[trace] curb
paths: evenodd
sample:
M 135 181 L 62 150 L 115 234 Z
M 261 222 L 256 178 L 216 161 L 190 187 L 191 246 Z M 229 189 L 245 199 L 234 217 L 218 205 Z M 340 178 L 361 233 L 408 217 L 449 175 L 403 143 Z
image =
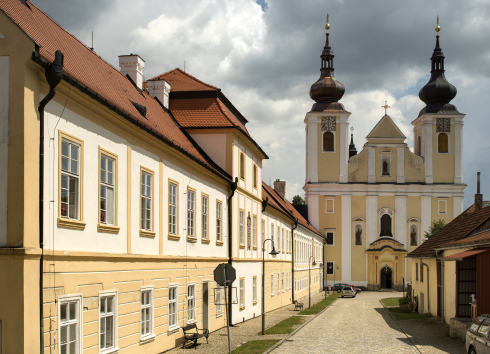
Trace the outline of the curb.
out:
M 320 312 L 305 322 L 284 338 L 280 340 L 280 341 L 263 353 L 263 354 L 267 354 L 271 352 L 281 345 L 292 336 L 295 334 L 310 322 L 322 314 L 338 300 L 338 296 L 333 302 Z
M 423 348 L 417 343 L 413 337 L 405 332 L 396 319 L 391 313 L 389 310 L 380 299 L 379 301 L 382 305 L 389 315 L 397 325 L 400 329 L 401 331 L 418 351 L 422 354 L 427 354 Z

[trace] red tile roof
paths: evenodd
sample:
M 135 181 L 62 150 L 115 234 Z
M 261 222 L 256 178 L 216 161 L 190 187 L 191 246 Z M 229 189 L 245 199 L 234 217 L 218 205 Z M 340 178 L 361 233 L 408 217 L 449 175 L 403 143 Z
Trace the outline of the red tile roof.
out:
M 483 223 L 490 218 L 490 206 L 477 211 L 476 212 L 473 204 L 472 206 L 459 215 L 428 240 L 423 243 L 413 251 L 407 254 L 407 257 L 415 258 L 422 257 L 435 257 L 436 253 L 435 248 L 441 248 L 450 243 L 462 239 Z
M 146 128 L 155 132 L 161 137 L 185 152 L 216 173 L 228 179 L 227 175 L 218 169 L 203 156 L 193 144 L 172 120 L 168 113 L 166 113 L 157 100 L 149 96 L 146 92 L 140 93 L 134 86 L 131 81 L 75 37 L 69 33 L 29 1 L 26 6 L 18 0 L 0 0 L 0 9 L 28 35 L 39 47 L 39 56 L 47 62 L 53 62 L 55 50 L 60 50 L 64 55 L 64 71 L 73 82 L 77 82 L 86 87 L 110 105 L 128 115 Z M 142 116 L 130 101 L 147 107 L 146 118 Z
M 489 251 L 490 249 L 486 248 L 481 248 L 483 249 L 474 249 L 461 252 L 452 255 L 446 256 L 445 255 L 444 260 L 464 260 L 462 259 L 473 257 L 479 254 L 484 253 Z
M 462 246 L 462 247 L 466 245 L 468 246 L 475 245 L 483 243 L 490 243 L 490 230 L 487 230 L 471 236 L 460 239 L 456 241 L 451 242 L 444 245 L 449 247 L 452 246 Z
M 287 217 L 293 220 L 298 220 L 298 223 L 323 238 L 323 235 L 312 226 L 294 207 L 288 200 L 282 198 L 274 189 L 269 186 L 264 182 L 262 182 L 262 199 L 265 200 L 268 196 L 268 204 L 277 210 L 283 213 Z
M 202 91 L 220 91 L 220 89 L 216 87 L 206 83 L 187 73 L 183 71 L 179 68 L 177 68 L 164 73 L 159 75 L 148 80 L 148 81 L 165 80 L 171 85 L 171 92 L 177 92 Z

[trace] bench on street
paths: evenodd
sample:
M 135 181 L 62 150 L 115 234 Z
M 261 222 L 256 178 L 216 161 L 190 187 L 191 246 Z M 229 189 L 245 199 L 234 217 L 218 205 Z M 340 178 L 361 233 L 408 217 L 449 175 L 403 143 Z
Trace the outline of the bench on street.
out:
M 303 309 L 304 304 L 295 300 L 294 302 L 295 306 L 294 311 L 300 310 L 301 312 Z
M 196 324 L 190 324 L 188 325 L 182 328 L 182 329 L 184 333 L 184 341 L 183 348 L 184 348 L 187 342 L 194 342 L 194 348 L 196 349 L 197 344 L 197 340 L 200 338 L 205 337 L 206 339 L 207 345 L 208 343 L 209 331 L 208 329 L 198 329 Z M 203 333 L 199 333 L 200 330 Z M 195 330 L 195 332 L 192 331 Z

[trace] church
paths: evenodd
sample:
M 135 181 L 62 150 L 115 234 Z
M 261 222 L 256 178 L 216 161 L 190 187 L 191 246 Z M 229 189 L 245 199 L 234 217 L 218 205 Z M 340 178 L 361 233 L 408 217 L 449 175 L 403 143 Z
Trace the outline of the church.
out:
M 306 171 L 305 190 L 309 222 L 325 236 L 324 284 L 346 283 L 372 290 L 383 288 L 402 289 L 403 285 L 412 280 L 410 261 L 404 256 L 425 241 L 424 233 L 429 229 L 432 221 L 442 219 L 448 223 L 463 211 L 464 184 L 462 170 L 463 144 L 463 115 L 450 102 L 456 95 L 457 89 L 445 79 L 444 57 L 439 41 L 440 25 L 436 27 L 436 42 L 431 59 L 430 81 L 419 91 L 419 97 L 426 105 L 412 121 L 414 146 L 412 151 L 406 142 L 406 137 L 386 112 L 388 107 L 385 102 L 385 113 L 367 136 L 361 151 L 357 153 L 352 137 L 349 145 L 349 129 L 351 112 L 340 101 L 346 89 L 334 76 L 334 56 L 329 40 L 329 25 L 327 16 L 326 42 L 321 55 L 321 77 L 311 86 L 310 96 L 315 102 L 305 117 L 306 133 Z

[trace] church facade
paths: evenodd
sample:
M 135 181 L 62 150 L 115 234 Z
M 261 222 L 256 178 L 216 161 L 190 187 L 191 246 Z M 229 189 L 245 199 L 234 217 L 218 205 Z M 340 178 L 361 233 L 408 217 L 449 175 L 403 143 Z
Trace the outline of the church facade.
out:
M 314 227 L 326 236 L 324 284 L 347 283 L 365 287 L 369 290 L 384 288 L 401 289 L 404 283 L 411 281 L 411 268 L 405 255 L 424 242 L 424 234 L 430 227 L 432 221 L 442 219 L 447 223 L 462 212 L 465 185 L 462 177 L 463 135 L 463 116 L 450 101 L 456 96 L 456 88 L 447 81 L 444 75 L 444 57 L 439 44 L 439 35 L 431 60 L 431 79 L 421 90 L 418 97 L 427 104 L 412 122 L 414 147 L 413 152 L 406 142 L 406 137 L 386 113 L 367 136 L 361 151 L 357 152 L 352 140 L 349 146 L 350 114 L 340 101 L 345 91 L 344 86 L 334 77 L 333 54 L 330 44 L 327 24 L 326 43 L 321 56 L 321 77 L 311 87 L 310 96 L 315 102 L 305 117 L 306 131 L 306 177 L 304 189 L 306 193 L 309 220 Z

